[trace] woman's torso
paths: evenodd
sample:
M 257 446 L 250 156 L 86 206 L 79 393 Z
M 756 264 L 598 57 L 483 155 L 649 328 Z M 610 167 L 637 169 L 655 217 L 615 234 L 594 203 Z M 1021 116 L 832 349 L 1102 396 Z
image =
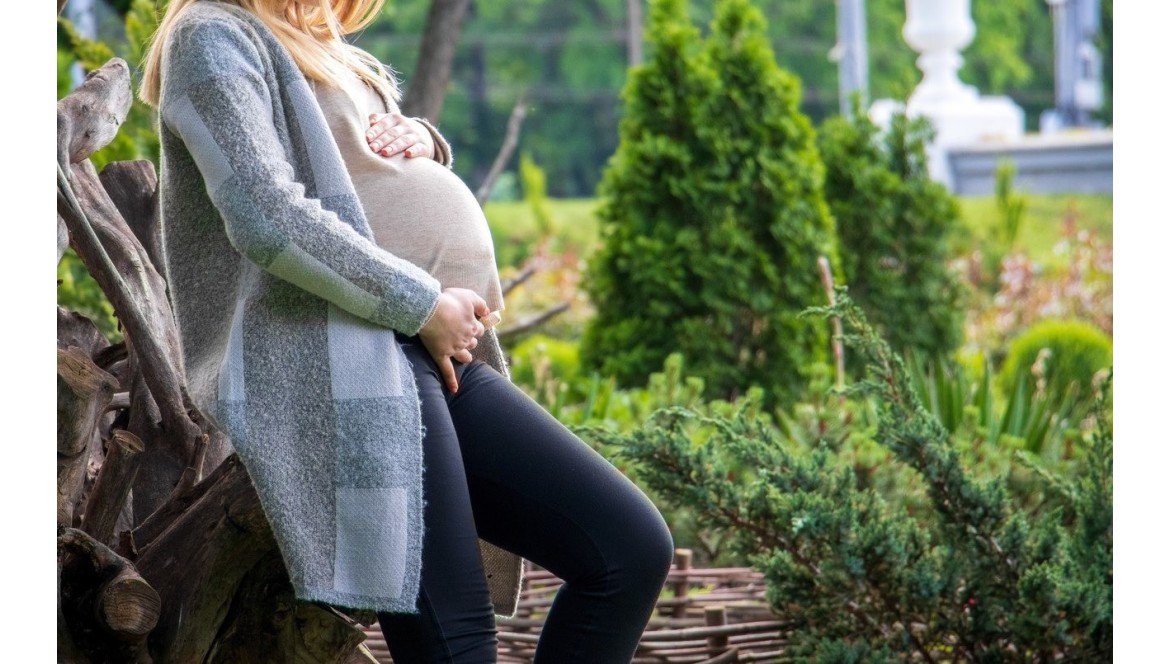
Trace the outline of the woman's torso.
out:
M 396 107 L 388 109 L 382 97 L 355 77 L 350 91 L 319 84 L 311 84 L 342 156 L 378 245 L 428 271 L 445 287 L 468 288 L 483 297 L 492 311 L 503 309 L 503 300 L 489 227 L 477 200 L 460 178 L 448 168 L 429 158 L 396 156 L 386 157 L 372 151 L 365 137 L 369 114 L 398 111 Z

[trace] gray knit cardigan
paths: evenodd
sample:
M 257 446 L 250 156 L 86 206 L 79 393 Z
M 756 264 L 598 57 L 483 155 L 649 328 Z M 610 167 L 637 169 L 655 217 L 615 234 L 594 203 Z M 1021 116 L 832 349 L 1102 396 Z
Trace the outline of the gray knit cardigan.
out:
M 205 0 L 183 10 L 165 47 L 161 75 L 161 209 L 167 278 L 182 341 L 185 373 L 194 402 L 218 419 L 248 471 L 284 558 L 297 598 L 350 608 L 403 613 L 416 612 L 423 535 L 422 432 L 418 395 L 412 371 L 393 333 L 416 334 L 435 310 L 441 285 L 423 270 L 377 247 L 339 152 L 308 83 L 288 53 L 260 20 L 236 6 Z M 521 572 L 518 557 L 480 542 L 496 612 L 508 616 L 515 611 Z M 496 338 L 481 339 L 479 356 L 506 374 Z

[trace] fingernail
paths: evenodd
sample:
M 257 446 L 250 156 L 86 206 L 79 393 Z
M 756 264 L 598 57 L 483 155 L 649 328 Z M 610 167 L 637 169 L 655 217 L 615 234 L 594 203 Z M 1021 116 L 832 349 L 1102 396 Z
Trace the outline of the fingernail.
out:
M 369 140 L 369 138 L 373 138 L 376 134 L 376 132 L 372 130 L 366 133 L 366 136 Z
M 375 142 L 371 144 L 371 146 L 374 151 L 379 151 L 377 150 L 381 149 L 381 145 L 379 142 Z

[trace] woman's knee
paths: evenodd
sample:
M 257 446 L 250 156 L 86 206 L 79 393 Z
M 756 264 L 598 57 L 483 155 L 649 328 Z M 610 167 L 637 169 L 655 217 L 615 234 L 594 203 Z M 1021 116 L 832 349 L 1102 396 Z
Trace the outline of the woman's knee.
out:
M 625 537 L 621 538 L 620 553 L 611 552 L 606 558 L 614 568 L 620 568 L 621 573 L 629 578 L 629 582 L 643 584 L 656 593 L 667 577 L 674 555 L 674 542 L 666 523 L 656 509 L 650 507 L 638 518 L 628 519 L 629 528 Z

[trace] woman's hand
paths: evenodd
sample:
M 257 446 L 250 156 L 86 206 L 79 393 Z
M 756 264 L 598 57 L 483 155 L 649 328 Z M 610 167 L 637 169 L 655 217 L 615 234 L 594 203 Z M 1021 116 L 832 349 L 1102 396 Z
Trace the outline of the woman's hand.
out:
M 387 157 L 402 153 L 408 158 L 423 157 L 433 158 L 435 151 L 433 138 L 427 128 L 421 123 L 400 113 L 391 113 L 387 114 L 369 114 L 370 127 L 365 134 L 372 151 Z
M 465 364 L 472 362 L 471 351 L 478 345 L 478 338 L 484 334 L 484 327 L 477 318 L 488 315 L 490 311 L 485 301 L 473 291 L 460 288 L 446 288 L 440 295 L 437 307 L 431 318 L 419 331 L 419 336 L 426 348 L 438 365 L 441 375 L 449 390 L 454 393 L 459 390 L 452 359 Z

